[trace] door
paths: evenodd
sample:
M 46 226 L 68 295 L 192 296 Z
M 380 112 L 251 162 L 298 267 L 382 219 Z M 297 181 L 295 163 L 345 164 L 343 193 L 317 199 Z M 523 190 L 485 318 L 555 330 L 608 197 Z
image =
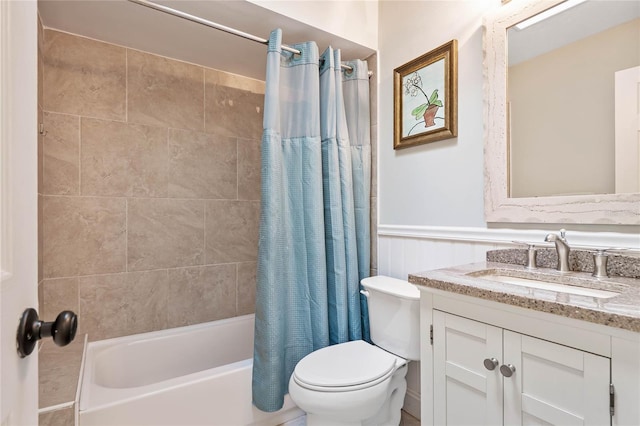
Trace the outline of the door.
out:
M 503 423 L 502 405 L 503 401 L 502 390 L 502 376 L 499 371 L 502 355 L 502 329 L 475 321 L 438 311 L 433 312 L 434 335 L 434 425 L 499 425 Z
M 504 377 L 504 421 L 506 425 L 525 425 L 602 426 L 611 424 L 609 405 L 610 359 L 539 339 L 504 330 L 504 362 L 513 365 L 515 372 L 509 377 Z
M 35 0 L 13 1 L 1 0 L 0 6 L 0 232 L 0 425 L 36 425 L 38 397 L 37 386 L 37 351 L 27 358 L 19 358 L 16 349 L 16 336 L 19 317 L 26 308 L 37 307 L 37 71 L 37 6 Z

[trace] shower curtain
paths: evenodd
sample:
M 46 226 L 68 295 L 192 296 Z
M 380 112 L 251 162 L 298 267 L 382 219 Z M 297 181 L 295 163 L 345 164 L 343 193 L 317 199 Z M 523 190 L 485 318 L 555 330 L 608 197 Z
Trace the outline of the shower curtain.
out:
M 271 33 L 268 47 L 261 174 L 262 182 L 253 373 L 253 402 L 262 411 L 276 411 L 282 407 L 290 377 L 297 362 L 308 353 L 331 344 L 369 338 L 366 300 L 359 293 L 361 279 L 369 275 L 370 236 L 369 217 L 371 159 L 368 76 L 367 63 L 359 60 L 348 62 L 354 71 L 340 72 L 340 51 L 328 48 L 320 57 L 316 43 L 309 42 L 292 46 L 301 51 L 299 56 L 281 50 L 282 32 L 278 29 Z

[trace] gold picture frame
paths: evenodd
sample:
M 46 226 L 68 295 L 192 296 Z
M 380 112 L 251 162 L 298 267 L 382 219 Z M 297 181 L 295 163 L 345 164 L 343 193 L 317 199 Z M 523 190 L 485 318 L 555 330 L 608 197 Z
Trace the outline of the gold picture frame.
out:
M 399 67 L 394 70 L 394 149 L 399 149 L 456 137 L 457 133 L 457 41 L 455 39 Z

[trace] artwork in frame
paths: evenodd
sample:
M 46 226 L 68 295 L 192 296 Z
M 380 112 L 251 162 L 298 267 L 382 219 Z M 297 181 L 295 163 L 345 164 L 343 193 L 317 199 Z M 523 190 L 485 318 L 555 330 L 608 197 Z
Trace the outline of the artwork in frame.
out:
M 455 137 L 457 136 L 457 40 L 453 40 L 399 67 L 394 70 L 394 150 Z

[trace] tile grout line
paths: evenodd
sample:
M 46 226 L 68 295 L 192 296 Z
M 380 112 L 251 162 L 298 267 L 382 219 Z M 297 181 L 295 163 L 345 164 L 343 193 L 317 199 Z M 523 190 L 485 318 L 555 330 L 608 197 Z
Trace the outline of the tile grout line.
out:
M 203 266 L 207 264 L 206 259 L 207 261 L 206 255 L 207 257 L 206 248 L 207 247 L 206 240 L 207 240 L 206 235 L 206 229 L 207 209 L 208 205 L 207 200 L 203 200 L 204 204 L 203 215 Z
M 239 263 L 235 263 L 236 277 L 235 290 L 235 314 L 237 317 L 239 310 Z
M 128 55 L 129 49 L 125 47 L 125 122 L 128 123 Z
M 171 170 L 171 143 L 170 141 L 171 129 L 167 126 L 165 135 L 166 141 L 166 156 L 167 154 L 166 171 L 165 169 L 167 179 L 166 186 L 166 195 L 169 199 L 169 195 L 171 176 L 170 174 Z
M 203 76 L 203 132 L 206 132 L 206 70 L 203 66 L 202 68 Z
M 125 271 L 123 272 L 128 273 L 129 271 L 128 266 L 128 231 L 129 233 L 128 224 L 128 217 L 129 203 L 129 199 L 125 198 L 125 260 Z
M 81 186 L 82 180 L 81 182 L 82 172 L 81 174 L 82 166 L 82 120 L 81 116 L 78 116 L 78 196 L 81 197 L 82 195 Z
M 236 200 L 239 201 L 239 175 L 240 177 L 239 168 L 239 162 L 240 164 L 239 157 L 239 139 L 240 138 L 236 137 L 235 146 L 236 144 Z

